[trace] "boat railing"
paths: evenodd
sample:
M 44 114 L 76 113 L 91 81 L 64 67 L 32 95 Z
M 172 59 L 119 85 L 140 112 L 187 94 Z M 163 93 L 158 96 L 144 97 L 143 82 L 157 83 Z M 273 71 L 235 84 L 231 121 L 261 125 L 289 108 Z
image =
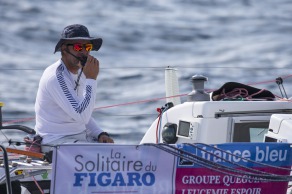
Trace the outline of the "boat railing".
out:
M 50 166 L 46 160 L 45 162 L 45 154 L 32 151 L 28 150 L 14 149 L 15 148 L 5 147 L 0 142 L 0 147 L 3 154 L 3 162 L 0 166 L 5 168 L 5 177 L 4 174 L 0 177 L 0 184 L 4 184 L 6 181 L 6 186 L 7 194 L 12 194 L 12 185 L 11 187 L 13 181 L 29 177 L 40 175 L 47 173 L 51 170 L 51 164 Z M 4 103 L 0 102 L 0 130 L 19 130 L 28 134 L 29 135 L 34 135 L 36 134 L 35 130 L 29 127 L 22 125 L 7 125 L 3 126 L 2 113 L 2 108 Z M 11 140 L 8 140 L 10 146 L 12 144 L 20 145 L 21 143 L 30 144 L 26 142 L 15 142 Z M 8 152 L 13 153 L 19 155 L 19 157 L 15 158 L 16 157 L 8 158 Z M 36 162 L 33 160 L 30 163 L 28 159 L 33 159 L 33 158 L 39 160 Z M 20 156 L 27 156 L 26 160 Z M 26 165 L 22 165 L 23 163 L 27 163 Z M 20 171 L 22 173 L 16 173 Z M 9 167 L 9 162 L 11 164 Z
M 10 177 L 9 166 L 9 161 L 7 152 L 5 147 L 0 144 L 0 148 L 2 149 L 3 155 L 4 164 L 5 172 L 6 180 L 6 184 L 7 194 L 12 194 L 12 190 Z
M 4 105 L 4 103 L 0 102 L 0 130 L 5 129 L 14 129 L 19 130 L 25 132 L 29 134 L 36 134 L 35 130 L 29 127 L 22 125 L 11 125 L 3 126 L 2 113 L 2 108 Z

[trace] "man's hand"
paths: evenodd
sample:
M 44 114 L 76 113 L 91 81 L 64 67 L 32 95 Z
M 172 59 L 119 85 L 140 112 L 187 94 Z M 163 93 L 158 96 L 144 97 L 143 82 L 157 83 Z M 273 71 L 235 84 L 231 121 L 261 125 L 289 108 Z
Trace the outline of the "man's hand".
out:
M 103 134 L 99 136 L 98 141 L 98 142 L 103 143 L 114 143 L 113 139 L 108 136 L 109 135 Z
M 90 55 L 88 55 L 87 61 L 83 69 L 83 72 L 87 79 L 96 79 L 99 73 L 99 61 L 97 59 Z

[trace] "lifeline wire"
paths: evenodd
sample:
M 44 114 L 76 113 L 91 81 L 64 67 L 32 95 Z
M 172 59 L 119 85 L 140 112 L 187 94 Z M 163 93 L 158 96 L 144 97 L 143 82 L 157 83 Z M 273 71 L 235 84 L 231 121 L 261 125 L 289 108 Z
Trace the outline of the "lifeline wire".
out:
M 111 105 L 100 107 L 94 108 L 94 111 L 101 109 L 111 108 L 121 106 L 126 106 L 134 104 L 144 103 L 149 102 L 163 100 L 163 99 L 179 97 L 188 95 L 187 93 L 185 94 L 183 94 L 171 96 L 158 98 L 147 100 L 143 100 L 132 102 L 123 103 L 119 104 Z M 35 117 L 30 117 L 32 118 L 26 118 L 10 121 L 3 122 L 3 124 L 6 124 L 17 123 L 30 121 L 35 119 Z M 274 82 L 277 80 L 273 79 L 275 80 L 270 80 L 261 82 L 257 82 L 245 84 L 250 86 L 254 85 L 265 84 Z M 282 75 L 281 79 L 286 79 L 290 77 L 292 77 L 292 73 L 291 75 L 283 76 Z M 208 90 L 206 89 L 207 92 L 211 92 L 215 90 L 210 89 Z M 277 96 L 278 98 L 282 98 L 276 95 L 274 96 Z M 282 96 L 283 98 L 283 95 Z
M 261 174 L 265 174 L 269 175 L 268 174 L 276 175 L 278 174 L 268 173 L 264 172 L 256 169 L 250 168 L 246 166 L 238 164 L 235 162 L 229 161 L 229 160 L 222 157 L 219 157 L 215 154 L 209 151 L 205 150 L 204 149 L 189 143 L 186 143 L 186 145 L 188 145 L 196 149 L 199 149 L 213 156 L 233 165 L 236 166 L 240 167 L 252 172 L 256 172 Z M 245 158 L 238 156 L 237 155 L 226 152 L 224 152 L 230 155 L 234 156 L 243 160 L 251 161 L 253 160 L 248 160 Z M 208 147 L 216 149 L 214 147 L 210 146 Z M 217 149 L 220 150 L 221 152 L 221 149 Z
M 205 159 L 201 158 L 197 156 L 193 156 L 193 155 L 185 151 L 179 150 L 173 151 L 158 144 L 142 144 L 145 145 L 150 145 L 162 150 L 168 153 L 186 160 L 197 164 L 201 166 L 215 171 L 218 172 L 229 175 L 242 178 L 246 178 L 244 177 L 239 175 L 233 174 L 226 172 L 227 170 L 238 173 L 238 171 L 236 171 L 228 167 L 227 167 L 220 165 L 216 165 L 215 163 Z M 257 180 L 259 179 L 253 178 L 247 178 L 246 176 L 247 179 Z M 185 154 L 180 154 L 175 151 L 177 151 L 183 153 Z M 175 150 L 177 148 L 175 148 L 173 147 L 171 148 Z M 220 169 L 225 169 L 225 170 L 226 171 L 223 170 Z
M 205 150 L 202 148 L 193 144 L 187 143 L 184 144 L 187 145 L 188 145 L 196 149 L 202 150 L 202 151 L 222 160 L 235 166 L 237 166 L 247 170 L 251 172 L 253 172 L 266 175 L 276 175 L 277 177 L 277 174 L 264 172 L 256 169 L 250 168 L 246 166 L 238 164 L 235 162 L 230 161 L 222 157 L 219 157 L 215 154 L 209 151 Z M 196 143 L 198 144 L 209 147 L 210 148 L 214 148 L 212 149 L 218 150 L 232 156 L 234 156 L 243 160 L 245 160 L 251 163 L 255 163 L 259 164 L 263 166 L 267 166 L 281 170 L 290 171 L 292 170 L 290 169 L 279 167 L 274 166 L 258 162 L 242 157 L 228 152 L 224 150 L 217 148 L 214 147 L 206 144 L 200 143 Z M 244 171 L 243 171 L 241 172 L 246 172 Z
M 242 165 L 237 164 L 236 162 L 232 162 L 228 160 L 221 157 L 219 157 L 213 153 L 205 150 L 195 145 L 189 144 L 191 143 L 186 143 L 186 145 L 190 145 L 195 148 L 202 150 L 207 153 L 216 157 L 216 158 L 220 158 L 222 160 L 226 161 L 226 162 L 231 164 L 237 166 L 247 169 L 250 171 L 258 172 L 262 174 L 274 175 L 278 176 L 277 174 L 269 173 L 264 172 L 256 170 L 256 169 L 249 168 Z M 256 163 L 260 164 L 264 166 L 264 165 L 266 164 L 257 162 L 238 156 L 225 151 L 226 153 L 236 157 L 239 158 L 243 159 L 241 160 L 246 160 L 252 162 L 252 163 Z M 280 168 L 279 166 L 278 170 L 279 169 L 287 171 L 291 171 L 290 169 L 284 168 Z M 210 146 L 206 144 L 201 144 L 204 145 L 214 148 L 212 149 L 217 149 L 221 151 L 221 149 Z M 274 166 L 268 165 L 265 166 L 268 166 L 276 168 L 278 168 Z M 246 173 L 247 172 L 243 171 L 239 170 L 242 172 Z M 202 143 L 197 143 L 200 144 Z M 191 154 L 193 153 L 188 153 Z M 224 151 L 223 149 L 222 151 Z M 281 174 L 280 176 L 282 176 Z
M 267 180 L 271 179 L 269 175 L 260 175 L 252 173 L 249 173 L 245 171 L 239 170 L 234 170 L 233 168 L 227 167 L 223 165 L 219 165 L 222 168 L 226 170 L 227 171 L 236 172 L 238 174 L 239 174 L 238 172 L 242 172 L 242 174 L 245 174 L 250 175 L 256 177 L 269 177 L 265 179 L 267 179 Z M 203 160 L 203 162 L 207 162 L 206 161 L 209 163 L 210 163 L 214 166 L 215 166 L 219 164 L 216 163 L 205 159 L 197 156 L 191 153 L 187 152 L 184 152 L 188 154 L 189 154 L 194 157 L 195 156 L 201 160 Z M 281 178 L 284 177 L 282 178 L 287 178 L 286 176 L 271 174 L 273 173 L 268 173 L 272 176 L 272 180 Z M 280 181 L 287 181 L 286 179 L 284 180 L 277 180 Z M 232 164 L 235 165 L 240 166 L 235 163 Z M 252 171 L 251 168 L 250 170 Z M 233 175 L 235 174 L 230 174 Z M 217 167 L 219 168 L 221 168 L 219 167 Z M 290 176 L 289 178 L 291 178 Z
M 142 144 L 145 145 L 153 146 L 173 155 L 181 158 L 212 170 L 225 174 L 245 179 L 259 180 L 259 177 L 261 181 L 291 181 L 292 177 L 290 176 L 275 175 L 270 173 L 267 175 L 262 174 L 262 175 L 257 174 L 253 173 L 249 173 L 245 171 L 240 170 L 225 166 L 208 160 L 198 156 L 191 153 L 172 146 L 167 144 Z M 251 177 L 246 177 L 243 175 L 248 175 Z M 229 172 L 233 172 L 234 173 L 229 173 Z

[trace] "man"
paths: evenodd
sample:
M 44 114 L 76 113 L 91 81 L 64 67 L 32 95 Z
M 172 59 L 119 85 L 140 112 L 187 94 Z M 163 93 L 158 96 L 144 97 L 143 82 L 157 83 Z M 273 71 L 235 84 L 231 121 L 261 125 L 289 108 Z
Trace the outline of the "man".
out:
M 60 39 L 55 48 L 55 53 L 61 51 L 61 59 L 47 68 L 44 72 L 40 81 L 35 104 L 36 120 L 36 124 L 35 128 L 37 132 L 42 138 L 42 144 L 82 143 L 87 142 L 94 142 L 113 143 L 113 141 L 106 132 L 103 132 L 101 128 L 97 125 L 91 116 L 95 105 L 97 83 L 96 79 L 99 73 L 99 61 L 89 54 L 91 50 L 98 51 L 102 44 L 102 39 L 90 37 L 88 30 L 84 25 L 74 24 L 64 28 Z M 43 152 L 50 150 L 50 147 L 42 146 Z

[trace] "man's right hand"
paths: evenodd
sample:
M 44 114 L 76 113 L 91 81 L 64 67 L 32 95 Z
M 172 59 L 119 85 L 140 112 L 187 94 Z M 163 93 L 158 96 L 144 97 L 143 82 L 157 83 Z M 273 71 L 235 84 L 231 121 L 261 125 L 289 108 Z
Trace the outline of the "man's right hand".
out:
M 83 69 L 83 72 L 87 79 L 95 79 L 95 81 L 99 73 L 99 61 L 97 59 L 90 55 L 88 55 L 86 64 L 85 65 Z

